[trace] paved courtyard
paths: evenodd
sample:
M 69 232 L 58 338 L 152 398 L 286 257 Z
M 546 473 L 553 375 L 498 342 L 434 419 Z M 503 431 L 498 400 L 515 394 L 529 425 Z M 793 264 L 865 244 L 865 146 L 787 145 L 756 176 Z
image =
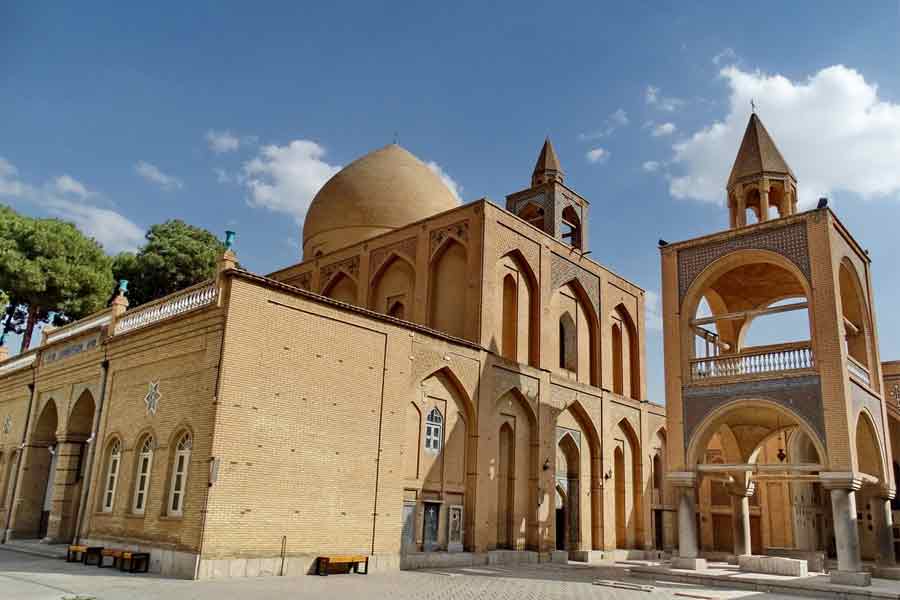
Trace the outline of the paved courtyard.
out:
M 452 599 L 544 600 L 565 599 L 649 600 L 693 598 L 771 600 L 790 597 L 753 592 L 700 588 L 692 585 L 669 583 L 655 583 L 653 592 L 615 589 L 591 584 L 596 579 L 614 579 L 612 570 L 571 565 L 536 565 L 516 567 L 486 567 L 432 571 L 406 571 L 387 574 L 290 577 L 277 577 L 196 582 L 161 578 L 157 576 L 121 574 L 110 569 L 100 569 L 0 549 L 0 600 L 59 600 L 65 596 L 81 594 L 95 597 L 99 600 L 138 599 L 192 600 L 343 599 L 359 600 Z M 652 583 L 645 580 L 630 580 L 637 584 L 646 585 Z

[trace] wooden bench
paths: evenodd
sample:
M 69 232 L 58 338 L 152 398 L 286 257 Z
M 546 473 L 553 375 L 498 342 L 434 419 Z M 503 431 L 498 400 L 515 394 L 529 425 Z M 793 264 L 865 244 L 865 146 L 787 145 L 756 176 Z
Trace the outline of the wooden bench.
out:
M 99 568 L 104 568 L 104 557 L 112 557 L 113 562 L 111 566 L 114 568 L 118 567 L 120 571 L 126 571 L 125 565 L 128 563 L 128 572 L 134 573 L 139 572 L 144 573 L 148 572 L 150 553 L 129 551 L 122 549 L 108 548 L 101 550 L 98 565 Z M 137 569 L 138 565 L 142 567 L 140 570 Z
M 104 547 L 90 546 L 81 544 L 68 545 L 66 558 L 66 562 L 81 562 L 86 565 L 91 564 L 91 559 L 96 558 L 99 562 L 103 548 Z
M 367 574 L 369 557 L 365 555 L 327 555 L 327 556 L 318 556 L 316 566 L 316 574 L 322 576 L 327 576 L 329 565 L 336 564 L 348 564 L 350 570 L 359 574 L 359 564 L 365 564 L 365 571 L 361 574 Z

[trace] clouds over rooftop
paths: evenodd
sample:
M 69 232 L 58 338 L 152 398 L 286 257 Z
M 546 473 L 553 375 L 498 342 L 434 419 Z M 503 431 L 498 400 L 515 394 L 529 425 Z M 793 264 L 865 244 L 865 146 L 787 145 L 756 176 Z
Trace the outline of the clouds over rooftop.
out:
M 675 197 L 722 203 L 725 195 L 724 187 L 748 120 L 751 100 L 756 102 L 760 117 L 797 177 L 801 207 L 810 207 L 817 198 L 843 191 L 855 193 L 867 199 L 895 197 L 900 193 L 900 171 L 897 167 L 900 154 L 900 104 L 879 97 L 877 85 L 866 81 L 860 72 L 842 65 L 834 65 L 823 69 L 804 80 L 793 81 L 781 75 L 746 71 L 734 66 L 723 68 L 719 73 L 729 86 L 729 110 L 724 119 L 713 121 L 673 147 L 673 171 L 669 191 Z

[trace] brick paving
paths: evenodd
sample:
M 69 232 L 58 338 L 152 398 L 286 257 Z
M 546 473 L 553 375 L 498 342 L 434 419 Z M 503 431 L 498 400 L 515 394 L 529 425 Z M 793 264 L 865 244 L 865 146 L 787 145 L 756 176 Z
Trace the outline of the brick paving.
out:
M 0 549 L 0 600 L 58 600 L 71 595 L 83 595 L 101 600 L 247 600 L 290 599 L 305 600 L 323 599 L 374 600 L 459 600 L 487 598 L 501 600 L 570 600 L 591 599 L 614 600 L 648 600 L 693 598 L 772 600 L 789 597 L 752 592 L 718 589 L 710 590 L 687 584 L 657 583 L 652 593 L 591 585 L 595 579 L 618 579 L 614 570 L 570 565 L 499 566 L 428 571 L 407 571 L 367 575 L 335 575 L 324 578 L 312 576 L 222 580 L 197 582 L 163 578 L 152 575 L 131 575 L 35 556 Z M 652 583 L 645 580 L 629 580 L 635 584 L 647 585 Z

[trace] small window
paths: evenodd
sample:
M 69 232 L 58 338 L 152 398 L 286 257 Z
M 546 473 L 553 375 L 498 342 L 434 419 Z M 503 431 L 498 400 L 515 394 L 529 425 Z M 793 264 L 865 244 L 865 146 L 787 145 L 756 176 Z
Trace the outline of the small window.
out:
M 184 499 L 192 446 L 192 439 L 190 434 L 186 433 L 181 439 L 177 445 L 175 454 L 173 458 L 172 477 L 170 488 L 168 507 L 168 514 L 172 516 L 181 516 L 183 512 Z
M 153 440 L 152 436 L 148 436 L 141 445 L 140 452 L 138 456 L 133 507 L 133 512 L 140 515 L 145 513 L 150 480 L 153 454 Z
M 121 460 L 121 440 L 115 439 L 110 447 L 102 507 L 102 512 L 108 513 L 112 512 L 113 508 L 120 464 Z
M 429 413 L 426 419 L 425 446 L 426 449 L 436 452 L 441 449 L 443 437 L 443 419 L 441 413 L 437 408 L 433 408 Z

